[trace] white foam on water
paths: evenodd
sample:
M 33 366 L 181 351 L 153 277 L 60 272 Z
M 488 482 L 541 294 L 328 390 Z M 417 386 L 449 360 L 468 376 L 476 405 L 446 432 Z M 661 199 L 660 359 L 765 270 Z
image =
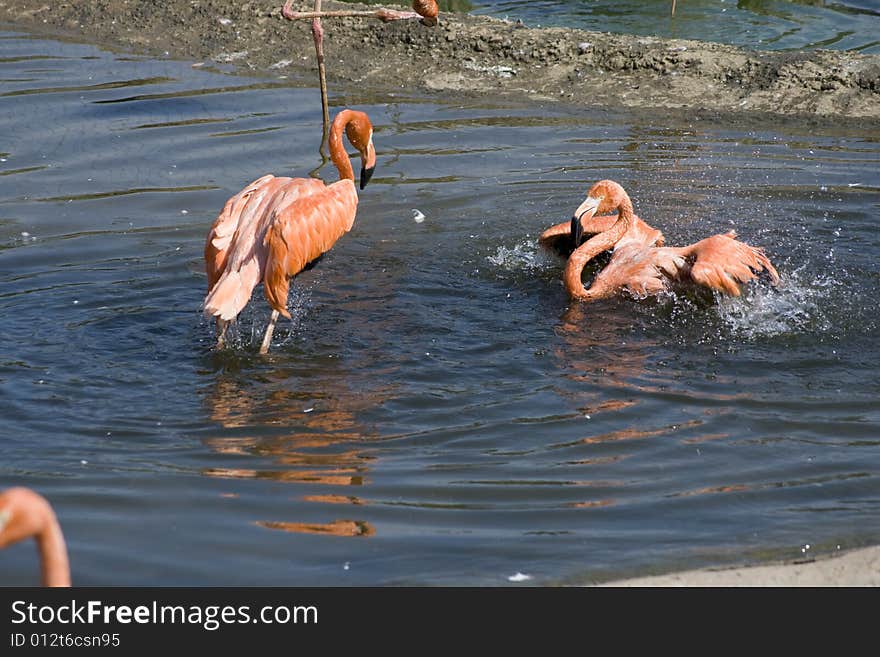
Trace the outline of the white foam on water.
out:
M 765 284 L 748 286 L 741 297 L 721 297 L 717 306 L 719 316 L 726 327 L 734 333 L 747 338 L 756 338 L 805 333 L 823 333 L 832 329 L 832 323 L 823 309 L 822 301 L 835 293 L 835 289 L 841 284 L 833 278 L 822 274 L 811 277 L 801 270 L 781 275 L 780 283 L 775 288 Z
M 499 246 L 494 254 L 487 256 L 487 260 L 498 268 L 506 271 L 515 272 L 544 270 L 558 264 L 551 256 L 536 243 L 531 241 L 525 241 L 511 247 Z
M 271 307 L 267 304 L 263 295 L 262 287 L 258 286 L 253 292 L 250 301 L 227 330 L 226 341 L 228 347 L 237 350 L 254 350 L 260 346 L 271 314 Z M 273 336 L 270 353 L 294 341 L 296 337 L 302 333 L 303 320 L 311 304 L 311 287 L 290 285 L 287 309 L 292 314 L 290 319 L 279 317 Z M 214 337 L 214 319 L 201 316 L 212 341 Z

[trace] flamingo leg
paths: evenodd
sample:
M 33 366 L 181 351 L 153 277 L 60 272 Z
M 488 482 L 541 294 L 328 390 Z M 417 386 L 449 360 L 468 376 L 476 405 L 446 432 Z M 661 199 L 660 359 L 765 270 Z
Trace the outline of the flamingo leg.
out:
M 329 107 L 327 93 L 326 71 L 323 44 L 324 33 L 320 18 L 316 16 L 312 21 L 312 32 L 315 46 L 318 68 L 322 107 L 323 128 L 321 145 L 318 152 L 323 156 L 325 154 L 329 135 L 330 118 L 329 117 Z M 322 0 L 315 0 L 315 14 L 320 13 L 321 9 Z
M 322 100 L 323 120 L 323 137 L 319 151 L 321 155 L 325 157 L 330 125 L 323 46 L 323 31 L 321 23 L 321 17 L 344 17 L 348 16 L 373 17 L 386 22 L 394 21 L 403 19 L 420 18 L 425 25 L 432 26 L 437 25 L 437 3 L 430 3 L 426 8 L 424 2 L 413 2 L 414 8 L 427 13 L 423 15 L 415 11 L 400 11 L 382 8 L 377 10 L 350 10 L 322 11 L 322 0 L 315 0 L 313 12 L 299 12 L 292 9 L 293 0 L 285 0 L 282 10 L 282 16 L 288 20 L 312 19 L 312 30 L 315 46 L 319 72 L 319 77 Z
M 231 322 L 228 320 L 222 320 L 219 316 L 216 318 L 217 336 L 217 348 L 219 349 L 225 347 L 225 335 L 229 326 Z
M 260 349 L 260 354 L 266 354 L 268 352 L 275 326 L 280 314 L 277 310 L 273 310 L 269 323 L 267 326 L 265 334 Z
M 418 19 L 423 17 L 415 11 L 405 11 L 382 8 L 374 10 L 341 10 L 321 11 L 319 4 L 312 12 L 304 12 L 294 11 L 291 6 L 294 0 L 287 0 L 281 10 L 283 17 L 290 21 L 328 17 L 356 17 L 375 18 L 384 22 L 408 19 Z M 425 17 L 423 21 L 426 25 L 435 25 L 437 20 Z
M 313 18 L 346 17 L 356 17 L 375 18 L 384 22 L 389 22 L 399 20 L 417 18 L 423 18 L 415 12 L 386 9 L 379 9 L 377 10 L 342 10 L 301 12 L 287 11 L 283 16 L 289 20 L 299 20 Z

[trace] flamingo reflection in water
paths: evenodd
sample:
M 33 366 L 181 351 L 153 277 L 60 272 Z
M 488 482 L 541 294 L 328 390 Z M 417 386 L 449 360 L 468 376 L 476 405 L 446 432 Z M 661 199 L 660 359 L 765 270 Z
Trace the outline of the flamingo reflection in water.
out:
M 316 522 L 285 518 L 254 518 L 255 524 L 265 528 L 290 532 L 357 537 L 371 536 L 376 532 L 372 523 L 354 514 L 371 503 L 361 492 L 369 483 L 368 475 L 375 456 L 368 442 L 376 433 L 361 421 L 360 416 L 385 403 L 395 395 L 393 387 L 376 387 L 371 380 L 352 381 L 353 369 L 343 369 L 339 359 L 316 358 L 321 363 L 313 367 L 301 361 L 295 366 L 277 367 L 254 380 L 227 373 L 220 375 L 206 397 L 211 419 L 222 427 L 217 435 L 205 439 L 204 444 L 216 453 L 239 459 L 241 463 L 226 467 L 209 467 L 202 470 L 202 475 L 224 479 L 251 479 L 290 484 L 301 490 L 301 511 L 312 505 L 332 505 L 337 509 L 349 509 L 338 517 Z

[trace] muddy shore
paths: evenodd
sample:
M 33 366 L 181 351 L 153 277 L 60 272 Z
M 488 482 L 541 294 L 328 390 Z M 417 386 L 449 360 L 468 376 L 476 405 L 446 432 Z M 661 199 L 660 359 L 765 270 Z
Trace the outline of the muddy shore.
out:
M 862 55 L 845 51 L 778 52 L 752 51 L 714 43 L 621 35 L 562 28 L 528 28 L 517 22 L 442 11 L 439 25 L 431 28 L 412 19 L 387 23 L 365 18 L 325 19 L 327 71 L 331 92 L 348 93 L 366 90 L 373 94 L 407 91 L 448 97 L 478 96 L 520 101 L 559 102 L 584 107 L 670 112 L 685 116 L 774 117 L 824 123 L 843 122 L 873 130 L 880 126 L 880 55 Z M 286 21 L 281 15 L 281 0 L 166 0 L 154 3 L 141 0 L 80 0 L 50 4 L 42 0 L 0 0 L 0 22 L 10 28 L 70 37 L 133 52 L 185 58 L 262 74 L 284 75 L 296 82 L 314 87 L 316 78 L 310 21 Z M 327 1 L 324 9 L 372 7 Z M 294 8 L 309 9 L 313 3 L 300 1 Z
M 756 587 L 873 587 L 880 586 L 880 547 L 875 546 L 850 551 L 837 555 L 806 561 L 723 569 L 710 569 L 680 572 L 611 582 L 601 586 L 628 587 L 732 587 L 737 586 Z

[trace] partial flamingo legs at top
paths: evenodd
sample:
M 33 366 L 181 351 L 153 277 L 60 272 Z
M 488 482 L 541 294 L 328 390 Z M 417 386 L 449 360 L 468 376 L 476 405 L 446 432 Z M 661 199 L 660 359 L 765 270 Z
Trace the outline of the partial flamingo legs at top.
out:
M 414 18 L 421 18 L 421 22 L 432 27 L 438 23 L 439 8 L 435 0 L 413 0 L 412 5 L 414 12 L 408 12 L 381 8 L 374 10 L 344 10 L 322 11 L 322 0 L 314 0 L 314 11 L 304 12 L 299 12 L 292 9 L 293 0 L 286 0 L 282 8 L 282 16 L 288 20 L 312 19 L 312 31 L 317 61 L 322 105 L 324 134 L 321 143 L 320 152 L 324 155 L 324 146 L 328 136 L 329 114 L 329 107 L 327 89 L 325 59 L 323 47 L 324 33 L 321 21 L 321 17 L 372 17 L 386 22 Z
M 715 235 L 685 247 L 656 246 L 646 243 L 645 232 L 634 212 L 631 199 L 621 185 L 611 180 L 604 180 L 592 185 L 587 197 L 575 212 L 569 225 L 573 243 L 577 245 L 568 260 L 563 279 L 566 288 L 572 298 L 585 301 L 607 298 L 623 292 L 642 297 L 673 291 L 677 284 L 694 285 L 734 296 L 741 295 L 741 285 L 757 278 L 761 272 L 766 272 L 774 285 L 779 281 L 778 273 L 762 250 L 736 240 L 734 231 Z M 598 273 L 589 289 L 584 287 L 581 277 L 585 265 L 598 254 L 613 248 L 613 254 L 609 264 Z M 600 226 L 590 226 L 590 220 L 597 213 L 607 213 L 615 210 L 619 212 L 613 223 L 606 217 L 598 217 Z M 594 236 L 580 244 L 580 233 L 584 226 Z
M 339 10 L 323 11 L 319 9 L 309 12 L 297 12 L 292 10 L 293 0 L 286 0 L 282 10 L 283 16 L 289 20 L 308 19 L 327 17 L 372 17 L 387 22 L 405 19 L 421 18 L 421 22 L 432 27 L 438 23 L 439 7 L 435 0 L 413 0 L 412 4 L 413 12 L 381 8 L 373 10 Z
M 259 353 L 267 353 L 279 314 L 291 318 L 286 306 L 289 288 L 289 279 L 310 266 L 353 226 L 358 200 L 353 168 L 342 141 L 343 130 L 361 156 L 360 188 L 364 188 L 374 172 L 376 155 L 372 139 L 373 128 L 366 113 L 345 109 L 337 114 L 331 126 L 329 141 L 330 158 L 339 172 L 340 180 L 328 186 L 316 179 L 263 176 L 229 199 L 208 233 L 205 250 L 208 292 L 204 302 L 204 312 L 217 319 L 218 347 L 223 345 L 226 330 L 248 302 L 256 285 L 263 282 L 265 296 L 273 310 Z
M 28 488 L 16 487 L 0 492 L 0 549 L 32 537 L 36 541 L 40 556 L 42 585 L 48 587 L 70 587 L 71 581 L 67 551 L 63 534 L 52 507 L 46 499 Z

